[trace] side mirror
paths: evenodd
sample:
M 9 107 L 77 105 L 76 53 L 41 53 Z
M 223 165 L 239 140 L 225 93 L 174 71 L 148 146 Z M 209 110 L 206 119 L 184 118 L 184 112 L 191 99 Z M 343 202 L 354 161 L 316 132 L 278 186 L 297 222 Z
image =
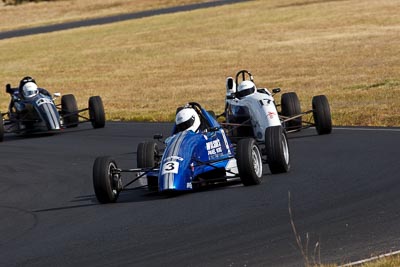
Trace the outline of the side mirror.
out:
M 232 77 L 227 77 L 226 82 L 226 95 L 234 95 L 236 92 L 236 84 Z
M 272 92 L 275 94 L 281 92 L 281 89 L 279 88 L 275 88 L 271 90 L 273 91 Z
M 153 137 L 153 139 L 160 141 L 163 137 L 163 135 L 161 134 L 155 134 Z
M 57 93 L 59 92 L 55 93 L 54 92 L 53 97 L 60 97 L 61 95 L 61 93 Z
M 209 132 L 214 132 L 219 131 L 220 128 L 218 127 L 211 127 L 207 129 Z
M 11 86 L 8 82 L 8 84 L 6 84 L 6 93 L 12 93 L 11 90 L 12 92 L 11 87 Z

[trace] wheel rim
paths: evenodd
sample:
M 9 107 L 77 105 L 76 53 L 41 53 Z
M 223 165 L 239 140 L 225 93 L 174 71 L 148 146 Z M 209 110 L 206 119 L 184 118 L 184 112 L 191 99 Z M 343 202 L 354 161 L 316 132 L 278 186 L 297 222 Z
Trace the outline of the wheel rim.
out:
M 117 196 L 119 192 L 118 191 L 118 187 L 117 189 L 116 182 L 118 182 L 114 180 L 114 177 L 113 170 L 116 169 L 116 165 L 112 162 L 111 162 L 108 167 L 108 175 L 110 180 L 111 190 L 114 196 Z
M 282 143 L 283 153 L 286 164 L 290 163 L 289 162 L 289 151 L 287 141 L 285 134 L 282 133 Z
M 260 153 L 258 147 L 254 145 L 252 148 L 252 152 L 253 168 L 257 176 L 260 177 L 262 176 L 262 161 Z

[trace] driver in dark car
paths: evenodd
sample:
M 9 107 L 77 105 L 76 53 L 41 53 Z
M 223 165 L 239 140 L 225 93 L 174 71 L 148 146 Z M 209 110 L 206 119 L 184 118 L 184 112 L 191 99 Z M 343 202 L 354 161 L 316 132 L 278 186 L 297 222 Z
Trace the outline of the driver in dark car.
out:
M 23 100 L 28 100 L 33 97 L 40 93 L 41 94 L 51 97 L 51 95 L 46 89 L 38 87 L 35 80 L 31 77 L 30 76 L 26 76 L 20 81 L 19 86 L 20 87 L 13 89 L 8 83 L 6 87 L 6 92 L 10 94 L 11 95 L 11 99 L 9 107 L 10 114 L 12 114 L 18 111 L 21 112 L 23 109 L 23 105 L 19 105 L 19 103 Z

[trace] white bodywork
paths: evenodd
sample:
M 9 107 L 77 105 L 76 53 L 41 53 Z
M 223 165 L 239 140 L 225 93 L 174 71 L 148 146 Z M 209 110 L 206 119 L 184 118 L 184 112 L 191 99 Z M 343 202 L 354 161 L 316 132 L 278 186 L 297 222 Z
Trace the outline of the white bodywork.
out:
M 248 95 L 239 99 L 235 98 L 230 99 L 227 96 L 226 102 L 228 105 L 235 106 L 243 106 L 248 108 L 250 114 L 251 122 L 255 136 L 258 141 L 264 141 L 265 137 L 265 131 L 267 127 L 281 125 L 277 110 L 275 105 L 274 100 L 270 92 L 266 89 L 261 89 L 262 92 L 257 91 L 250 95 Z

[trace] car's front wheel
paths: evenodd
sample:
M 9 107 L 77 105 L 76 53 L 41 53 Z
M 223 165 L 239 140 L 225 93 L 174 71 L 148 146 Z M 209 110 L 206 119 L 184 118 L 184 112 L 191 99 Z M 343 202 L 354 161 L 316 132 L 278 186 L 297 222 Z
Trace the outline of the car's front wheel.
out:
M 300 102 L 296 93 L 294 92 L 288 92 L 290 93 L 286 93 L 282 94 L 281 99 L 281 114 L 286 117 L 293 117 L 293 116 L 301 114 L 301 109 Z M 303 118 L 299 117 L 298 118 L 291 120 L 287 121 L 285 124 L 287 130 L 300 130 L 302 126 L 302 119 Z
M 118 198 L 120 191 L 122 191 L 122 182 L 119 174 L 116 173 L 117 165 L 115 161 L 111 157 L 105 156 L 96 158 L 93 167 L 93 182 L 95 194 L 99 202 L 104 204 L 116 202 Z
M 258 146 L 253 138 L 247 138 L 243 139 L 240 139 L 237 144 L 236 151 L 236 155 L 237 165 L 239 173 L 240 178 L 242 182 L 245 186 L 252 185 L 256 185 L 261 183 L 263 167 L 262 159 L 260 151 Z
M 149 142 L 143 142 L 138 145 L 137 152 L 137 167 L 140 168 L 151 168 L 155 167 L 158 163 L 158 158 L 159 150 L 156 142 L 152 141 L 147 141 Z M 156 176 L 147 176 L 148 189 L 151 191 L 157 191 L 158 189 L 158 177 Z
M 286 133 L 282 126 L 272 126 L 267 128 L 266 127 L 265 136 L 265 141 L 267 160 L 270 170 L 272 174 L 288 172 L 290 169 L 290 165 L 289 148 Z
M 74 95 L 72 94 L 66 94 L 68 95 L 63 95 L 61 99 L 61 110 L 62 108 L 61 114 L 63 118 L 63 122 L 66 127 L 68 128 L 73 127 L 77 127 L 79 123 L 78 109 L 77 102 Z
M 332 130 L 332 122 L 330 108 L 328 100 L 326 96 L 324 95 L 313 96 L 312 103 L 313 113 L 316 129 L 318 134 L 321 135 L 326 134 L 330 134 Z
M 89 99 L 89 112 L 90 120 L 92 124 L 93 128 L 103 128 L 105 125 L 105 115 L 104 108 L 102 100 L 100 96 L 91 96 Z

